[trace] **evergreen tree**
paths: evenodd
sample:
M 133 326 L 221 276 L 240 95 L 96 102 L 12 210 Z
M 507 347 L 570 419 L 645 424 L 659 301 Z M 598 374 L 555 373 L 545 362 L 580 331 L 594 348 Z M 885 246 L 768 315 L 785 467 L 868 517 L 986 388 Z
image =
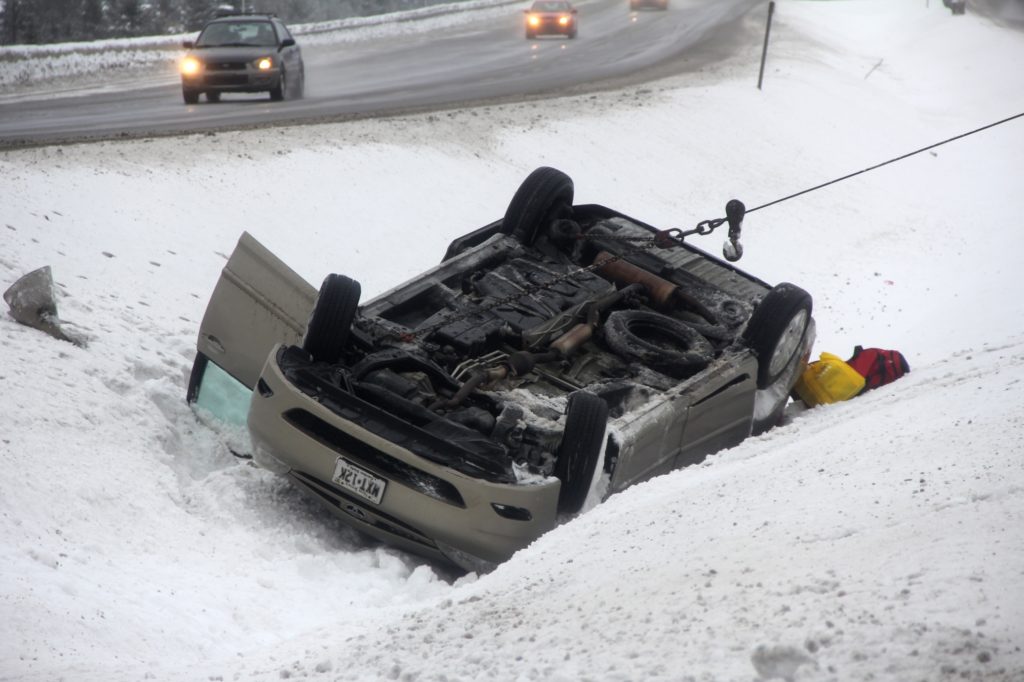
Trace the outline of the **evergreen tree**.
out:
M 0 44 L 14 44 L 19 42 L 18 29 L 18 24 L 20 5 L 19 0 L 6 0 L 4 7 L 0 12 Z
M 6 0 L 3 12 L 2 22 L 2 41 L 7 44 L 30 44 L 38 42 L 39 25 L 38 8 L 31 0 Z
M 139 35 L 143 20 L 143 11 L 139 0 L 119 0 L 116 16 L 115 34 L 121 37 L 129 37 Z
M 154 33 L 176 33 L 181 32 L 180 6 L 173 0 L 156 0 L 154 21 L 156 26 Z
M 213 9 L 219 4 L 216 0 L 183 0 L 182 7 L 182 11 L 183 29 L 187 32 L 198 31 L 212 16 Z
M 81 10 L 81 30 L 79 38 L 85 40 L 94 40 L 106 37 L 108 33 L 105 21 L 103 0 L 83 0 Z

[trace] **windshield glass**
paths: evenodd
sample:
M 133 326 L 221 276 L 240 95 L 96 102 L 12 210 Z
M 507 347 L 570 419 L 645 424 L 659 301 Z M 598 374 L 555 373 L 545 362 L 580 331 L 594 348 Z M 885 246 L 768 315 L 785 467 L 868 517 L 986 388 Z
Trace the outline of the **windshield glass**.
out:
M 277 42 L 271 22 L 261 21 L 239 22 L 229 22 L 213 23 L 207 26 L 202 32 L 195 43 L 196 47 L 253 46 L 267 47 L 276 46 Z
M 546 1 L 542 0 L 534 3 L 531 9 L 535 12 L 567 12 L 571 9 L 571 5 L 567 2 L 558 0 Z
M 557 0 L 547 1 L 542 0 L 534 3 L 531 9 L 535 12 L 568 12 L 572 6 L 567 2 Z

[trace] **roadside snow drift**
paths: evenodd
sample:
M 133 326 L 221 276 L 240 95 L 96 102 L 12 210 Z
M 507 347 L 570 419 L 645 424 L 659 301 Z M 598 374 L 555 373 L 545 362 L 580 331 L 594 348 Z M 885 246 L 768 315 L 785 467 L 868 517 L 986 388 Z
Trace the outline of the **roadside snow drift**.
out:
M 61 319 L 89 345 L 79 348 L 0 316 L 0 680 L 772 680 L 1021 680 L 1024 676 L 1024 290 L 1021 284 L 1023 118 L 747 216 L 742 267 L 771 282 L 792 281 L 814 294 L 819 350 L 847 356 L 856 343 L 900 349 L 913 367 L 905 379 L 846 403 L 791 413 L 785 425 L 693 467 L 636 486 L 551 532 L 489 575 L 457 578 L 351 532 L 278 478 L 230 455 L 227 435 L 201 423 L 183 402 L 198 325 L 219 272 L 242 230 L 248 230 L 314 284 L 330 271 L 350 274 L 370 297 L 437 262 L 450 239 L 500 217 L 520 181 L 536 166 L 552 164 L 575 178 L 577 203 L 603 203 L 658 226 L 687 228 L 720 214 L 733 196 L 753 207 L 1024 111 L 1024 43 L 1019 32 L 917 0 L 783 1 L 778 3 L 763 91 L 755 88 L 765 12 L 749 17 L 746 47 L 724 63 L 640 87 L 555 100 L 351 123 L 11 151 L 0 154 L 0 290 L 37 266 L 53 267 Z M 695 242 L 717 253 L 724 234 Z

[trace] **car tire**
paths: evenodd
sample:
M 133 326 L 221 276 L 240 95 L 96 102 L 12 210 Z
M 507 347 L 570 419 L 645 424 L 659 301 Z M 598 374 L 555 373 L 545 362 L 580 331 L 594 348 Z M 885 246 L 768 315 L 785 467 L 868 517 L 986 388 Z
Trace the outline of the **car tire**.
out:
M 620 356 L 629 361 L 636 361 L 674 378 L 686 378 L 706 368 L 714 356 L 714 349 L 710 342 L 697 330 L 683 321 L 662 314 L 644 310 L 621 310 L 610 314 L 603 328 L 604 338 L 609 347 Z
M 791 283 L 781 283 L 769 291 L 753 311 L 743 334 L 743 339 L 747 346 L 752 349 L 759 359 L 757 389 L 766 389 L 784 375 L 801 349 L 811 322 L 812 300 L 809 293 Z
M 300 71 L 296 86 L 295 85 L 294 99 L 302 99 L 304 95 L 305 82 L 304 65 L 300 70 Z
M 568 39 L 575 39 L 577 36 L 577 32 L 578 31 L 574 30 L 567 34 Z
M 570 177 L 557 169 L 546 167 L 540 167 L 530 173 L 513 196 L 502 221 L 502 232 L 514 237 L 526 246 L 531 246 L 540 234 L 556 219 L 571 217 L 574 192 L 574 184 Z
M 585 391 L 578 391 L 571 394 L 568 399 L 565 426 L 557 455 L 555 474 L 561 481 L 558 503 L 558 510 L 563 513 L 577 513 L 582 507 L 588 494 L 605 441 L 608 415 L 608 406 L 600 397 Z
M 206 97 L 207 101 L 213 103 L 219 102 L 221 99 L 221 93 L 214 91 L 206 91 Z
M 285 99 L 288 85 L 288 80 L 286 75 L 286 71 L 282 68 L 277 85 L 269 90 L 271 101 L 281 101 Z
M 536 38 L 536 36 L 535 32 L 527 30 L 525 33 L 525 38 L 529 40 L 532 40 Z
M 323 281 L 310 318 L 302 343 L 302 348 L 312 356 L 313 361 L 331 363 L 336 362 L 340 357 L 349 335 L 353 319 L 357 310 L 361 289 L 359 282 L 343 275 L 330 274 Z
M 186 104 L 197 104 L 199 100 L 200 91 L 189 88 L 183 88 L 182 91 L 183 99 Z

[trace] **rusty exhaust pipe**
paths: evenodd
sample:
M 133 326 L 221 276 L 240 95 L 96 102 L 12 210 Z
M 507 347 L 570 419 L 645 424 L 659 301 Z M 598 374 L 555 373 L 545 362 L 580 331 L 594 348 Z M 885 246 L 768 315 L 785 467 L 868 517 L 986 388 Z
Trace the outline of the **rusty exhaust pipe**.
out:
M 673 300 L 678 290 L 678 286 L 635 265 L 613 255 L 606 251 L 602 251 L 595 257 L 594 262 L 599 264 L 606 263 L 595 270 L 603 276 L 615 282 L 623 284 L 639 284 L 643 286 L 651 300 L 657 308 L 672 308 Z

